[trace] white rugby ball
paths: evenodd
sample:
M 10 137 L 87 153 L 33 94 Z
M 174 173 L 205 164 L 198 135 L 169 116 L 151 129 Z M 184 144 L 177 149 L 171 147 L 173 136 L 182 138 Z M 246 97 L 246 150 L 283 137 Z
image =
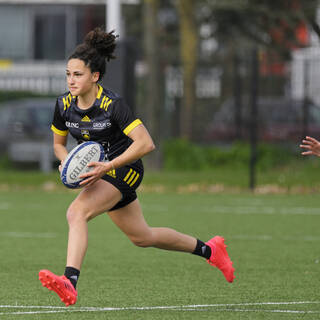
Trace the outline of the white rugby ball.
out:
M 102 145 L 96 142 L 92 141 L 87 141 L 89 142 L 84 142 L 78 145 L 69 152 L 68 155 L 64 161 L 62 166 L 60 175 L 62 183 L 69 188 L 80 188 L 80 182 L 84 179 L 78 178 L 83 174 L 88 172 L 92 169 L 88 167 L 87 168 L 87 164 L 94 161 L 95 162 L 103 161 L 105 156 L 104 151 Z

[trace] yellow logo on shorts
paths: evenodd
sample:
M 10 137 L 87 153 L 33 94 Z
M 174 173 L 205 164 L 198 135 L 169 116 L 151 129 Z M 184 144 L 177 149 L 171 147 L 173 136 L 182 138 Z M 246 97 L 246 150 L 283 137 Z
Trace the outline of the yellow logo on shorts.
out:
M 114 178 L 116 178 L 116 173 L 115 169 L 108 171 L 106 174 Z

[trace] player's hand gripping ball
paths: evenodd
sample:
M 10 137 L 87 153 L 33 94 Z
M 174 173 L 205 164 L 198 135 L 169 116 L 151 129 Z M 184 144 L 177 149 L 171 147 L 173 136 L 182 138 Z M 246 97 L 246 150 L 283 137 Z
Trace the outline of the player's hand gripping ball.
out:
M 84 180 L 78 177 L 92 170 L 91 168 L 86 166 L 91 162 L 98 162 L 103 161 L 105 156 L 103 148 L 101 144 L 91 141 L 87 141 L 80 144 L 71 150 L 62 165 L 60 174 L 61 180 L 66 187 L 71 188 L 80 188 L 80 182 Z

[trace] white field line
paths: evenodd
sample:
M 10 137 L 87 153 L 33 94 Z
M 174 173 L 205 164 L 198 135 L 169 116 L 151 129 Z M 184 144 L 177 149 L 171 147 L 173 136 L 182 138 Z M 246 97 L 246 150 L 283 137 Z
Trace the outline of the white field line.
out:
M 256 312 L 275 313 L 282 313 L 301 314 L 320 314 L 320 311 L 310 311 L 292 310 L 284 310 L 278 309 L 274 310 L 262 309 L 219 309 L 219 311 L 238 312 Z
M 320 241 L 320 236 L 313 236 L 309 235 L 301 236 L 288 236 L 276 237 L 269 235 L 243 235 L 239 234 L 241 235 L 231 235 L 226 238 L 231 239 L 243 240 L 254 241 L 271 241 L 277 239 L 277 240 L 290 241 L 296 241 L 294 240 L 303 241 Z M 56 238 L 58 234 L 52 233 L 43 233 L 21 232 L 0 232 L 0 237 L 19 238 Z
M 4 237 L 21 238 L 53 238 L 57 237 L 57 234 L 53 233 L 42 233 L 24 232 L 0 232 L 0 237 Z
M 297 240 L 302 241 L 320 241 L 320 237 L 314 236 L 300 236 L 292 237 L 288 236 L 284 237 L 276 237 L 269 235 L 252 235 L 239 234 L 237 235 L 231 235 L 226 238 L 231 239 L 241 240 L 256 241 L 271 241 L 276 239 L 278 240 L 289 241 L 293 241 Z M 41 238 L 45 239 L 56 238 L 58 234 L 52 233 L 43 233 L 21 232 L 0 232 L 0 237 L 13 238 L 22 238 L 37 239 Z
M 205 208 L 205 211 L 209 211 L 213 213 L 232 214 L 242 215 L 243 214 L 252 214 L 259 215 L 261 214 L 270 215 L 320 215 L 320 208 L 302 207 L 280 207 L 248 206 L 213 206 L 211 207 Z
M 286 207 L 255 205 L 244 206 L 238 205 L 214 205 L 210 206 L 205 205 L 201 206 L 201 211 L 208 212 L 214 214 L 225 214 L 248 215 L 308 215 L 315 216 L 320 215 L 320 207 Z M 165 205 L 149 205 L 144 204 L 142 208 L 146 211 L 151 210 L 158 212 L 169 212 L 170 208 Z M 185 207 L 182 209 L 186 212 L 193 212 L 194 208 L 191 206 Z
M 241 235 L 231 235 L 226 237 L 229 239 L 245 240 L 254 241 L 258 241 L 256 240 L 265 241 L 270 241 L 275 239 L 279 240 L 288 241 L 296 241 L 294 240 L 303 241 L 320 241 L 320 236 L 314 236 L 308 235 L 302 236 L 286 236 L 276 237 L 269 235 L 245 235 L 239 234 Z M 21 232 L 17 232 L 11 231 L 13 232 L 0 232 L 0 237 L 24 238 L 56 238 L 58 235 L 55 233 L 43 233 Z
M 320 236 L 309 236 L 311 235 L 303 236 L 281 236 L 261 235 L 231 235 L 225 237 L 228 239 L 244 240 L 257 241 L 257 240 L 264 241 L 278 240 L 289 241 L 320 241 Z
M 9 208 L 9 203 L 0 203 L 0 210 L 8 210 Z
M 301 310 L 269 309 L 249 309 L 231 308 L 234 307 L 250 306 L 283 305 L 292 305 L 320 304 L 320 301 L 298 301 L 294 302 L 271 302 L 249 303 L 225 304 L 215 304 L 193 305 L 169 306 L 150 306 L 140 307 L 136 306 L 128 307 L 72 307 L 66 308 L 67 307 L 44 306 L 30 306 L 8 305 L 0 305 L 0 309 L 40 309 L 40 311 L 18 311 L 0 312 L 0 315 L 21 315 L 36 314 L 57 313 L 80 312 L 94 312 L 117 311 L 123 311 L 138 310 L 142 311 L 149 310 L 162 310 L 185 311 L 211 311 L 220 312 L 224 311 L 233 312 L 257 312 L 280 313 L 306 314 L 311 313 L 320 313 L 320 311 Z
M 4 312 L 0 313 L 0 316 L 5 315 L 23 315 L 34 314 L 38 314 L 59 313 L 64 313 L 71 312 L 73 311 L 63 310 L 52 310 L 50 311 L 35 311 L 17 312 Z

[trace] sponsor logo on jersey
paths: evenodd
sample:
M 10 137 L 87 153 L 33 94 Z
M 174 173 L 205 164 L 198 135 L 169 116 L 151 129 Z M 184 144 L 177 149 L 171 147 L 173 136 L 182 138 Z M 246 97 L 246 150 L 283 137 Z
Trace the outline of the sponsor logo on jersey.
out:
M 94 122 L 93 125 L 93 129 L 102 129 L 111 127 L 111 123 L 108 119 L 106 122 Z
M 66 121 L 65 124 L 68 128 L 79 128 L 79 123 L 77 123 Z

